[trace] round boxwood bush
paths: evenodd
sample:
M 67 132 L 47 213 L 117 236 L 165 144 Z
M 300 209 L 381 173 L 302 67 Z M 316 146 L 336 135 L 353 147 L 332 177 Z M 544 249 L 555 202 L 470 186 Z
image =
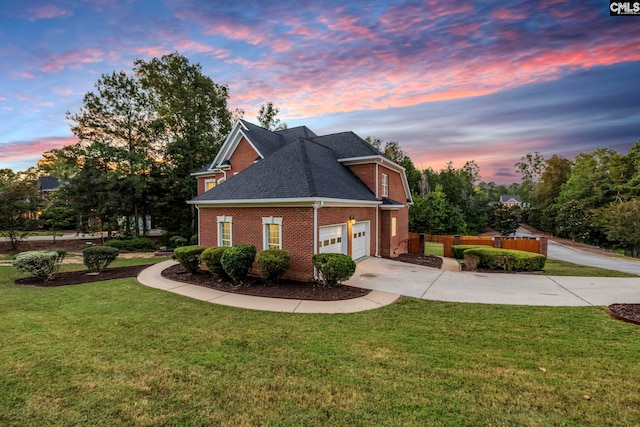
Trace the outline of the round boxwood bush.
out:
M 269 249 L 257 253 L 256 260 L 261 273 L 262 278 L 268 283 L 277 282 L 278 278 L 284 274 L 290 268 L 290 254 L 288 251 L 277 249 Z
M 227 248 L 221 256 L 221 263 L 224 270 L 229 277 L 236 283 L 241 282 L 246 276 L 251 268 L 251 267 L 256 255 L 256 251 L 255 246 L 248 244 L 240 244 Z
M 179 262 L 186 272 L 193 274 L 197 271 L 200 265 L 200 257 L 201 253 L 205 250 L 205 246 L 195 245 L 188 246 L 184 246 L 178 247 L 174 250 L 174 255 L 175 259 Z
M 117 248 L 109 246 L 91 246 L 86 248 L 82 251 L 83 255 L 83 263 L 90 271 L 100 271 L 104 269 L 118 257 L 119 251 Z
M 59 265 L 66 254 L 64 250 L 40 250 L 24 252 L 13 257 L 12 263 L 18 271 L 29 277 L 44 281 L 52 279 L 59 269 Z M 64 253 L 61 256 L 60 252 Z
M 348 279 L 354 274 L 356 267 L 355 262 L 347 255 L 335 253 L 325 253 L 321 254 L 314 254 L 312 257 L 312 263 L 319 273 L 321 282 L 328 286 L 334 286 Z
M 227 279 L 228 277 L 223 267 L 221 262 L 221 258 L 223 254 L 228 247 L 211 247 L 206 249 L 202 252 L 200 256 L 201 260 L 206 266 L 209 271 L 214 275 L 220 278 Z

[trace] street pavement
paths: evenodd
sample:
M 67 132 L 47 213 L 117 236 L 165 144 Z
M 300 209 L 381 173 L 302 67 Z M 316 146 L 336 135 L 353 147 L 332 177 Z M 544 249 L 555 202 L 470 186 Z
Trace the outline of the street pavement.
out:
M 550 240 L 548 246 L 548 258 L 569 262 L 576 264 L 589 266 L 603 268 L 640 275 L 640 260 L 636 260 L 625 258 L 620 258 L 613 256 L 599 255 L 562 245 Z M 516 236 L 536 237 L 537 236 L 520 227 L 516 232 Z

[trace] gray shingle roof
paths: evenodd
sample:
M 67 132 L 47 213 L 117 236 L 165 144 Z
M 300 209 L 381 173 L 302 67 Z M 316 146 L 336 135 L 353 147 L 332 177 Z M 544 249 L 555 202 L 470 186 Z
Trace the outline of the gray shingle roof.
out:
M 49 191 L 57 189 L 59 186 L 59 182 L 58 178 L 52 177 L 39 177 L 38 180 L 37 185 L 37 189 L 40 191 Z
M 269 156 L 219 185 L 195 198 L 193 202 L 258 199 L 317 198 L 328 198 L 369 201 L 377 201 L 374 195 L 355 174 L 336 160 L 341 156 L 330 148 L 305 138 L 300 138 L 285 145 Z
M 286 143 L 293 141 L 301 137 L 304 138 L 313 138 L 318 136 L 315 133 L 305 126 L 300 126 L 298 127 L 290 128 L 278 131 L 275 132 L 280 135 L 281 135 Z
M 269 156 L 273 153 L 281 148 L 285 143 L 284 138 L 280 134 L 269 131 L 269 130 L 253 124 L 244 120 L 240 120 L 246 129 L 244 132 L 251 142 L 258 150 L 263 157 Z
M 338 158 L 366 157 L 379 155 L 384 156 L 381 152 L 354 133 L 350 131 L 348 132 L 339 133 L 312 138 L 313 141 L 331 149 L 337 153 Z

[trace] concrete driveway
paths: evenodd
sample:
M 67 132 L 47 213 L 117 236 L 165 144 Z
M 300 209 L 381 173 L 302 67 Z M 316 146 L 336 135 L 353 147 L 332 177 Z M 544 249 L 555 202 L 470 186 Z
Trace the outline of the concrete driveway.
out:
M 477 303 L 550 306 L 578 306 L 609 305 L 615 303 L 640 303 L 640 278 L 605 278 L 548 276 L 533 274 L 519 274 L 456 272 L 446 271 L 380 258 L 370 257 L 358 263 L 355 275 L 344 284 L 370 289 L 430 300 Z

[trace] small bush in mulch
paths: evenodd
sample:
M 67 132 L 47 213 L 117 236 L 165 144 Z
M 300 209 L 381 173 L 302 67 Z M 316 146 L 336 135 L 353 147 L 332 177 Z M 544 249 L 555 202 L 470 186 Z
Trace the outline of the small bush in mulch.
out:
M 183 246 L 179 247 L 174 250 L 174 254 L 175 258 L 187 272 L 192 273 L 196 272 L 200 265 L 200 254 L 206 249 L 204 246 L 196 245 L 190 246 Z
M 277 282 L 280 276 L 282 276 L 290 267 L 290 254 L 287 250 L 273 249 L 269 249 L 257 253 L 256 260 L 263 279 L 269 283 Z
M 91 246 L 86 248 L 82 251 L 83 255 L 83 263 L 89 270 L 100 271 L 107 268 L 107 266 L 117 258 L 119 254 L 119 250 L 116 248 L 108 246 Z
M 215 276 L 222 279 L 227 279 L 229 278 L 223 267 L 221 262 L 221 258 L 227 247 L 211 247 L 206 249 L 202 252 L 200 256 L 202 262 L 206 265 L 207 269 Z
M 338 253 L 322 253 L 312 255 L 312 264 L 317 270 L 321 281 L 327 286 L 334 286 L 349 279 L 355 272 L 356 268 L 356 264 L 349 256 Z
M 243 281 L 252 267 L 252 264 L 256 256 L 256 249 L 254 245 L 248 244 L 239 244 L 228 248 L 223 252 L 220 261 L 222 267 L 228 276 L 237 284 Z

